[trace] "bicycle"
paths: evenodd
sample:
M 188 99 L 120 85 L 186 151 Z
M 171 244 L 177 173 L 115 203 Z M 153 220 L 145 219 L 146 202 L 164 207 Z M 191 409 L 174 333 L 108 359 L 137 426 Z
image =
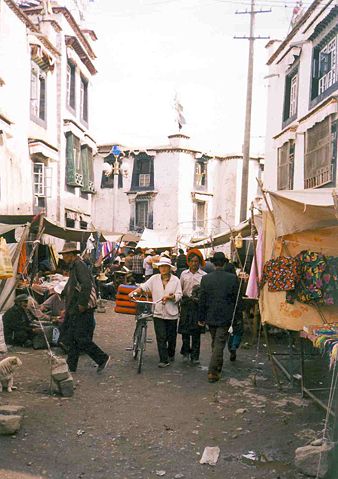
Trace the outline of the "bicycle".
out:
M 135 362 L 138 358 L 138 364 L 137 371 L 140 375 L 142 369 L 143 361 L 143 354 L 146 349 L 147 337 L 147 327 L 148 321 L 152 321 L 153 315 L 154 305 L 161 301 L 154 302 L 146 300 L 138 300 L 132 297 L 131 301 L 137 303 L 137 312 L 135 317 L 136 325 L 133 337 L 133 341 L 132 352 Z

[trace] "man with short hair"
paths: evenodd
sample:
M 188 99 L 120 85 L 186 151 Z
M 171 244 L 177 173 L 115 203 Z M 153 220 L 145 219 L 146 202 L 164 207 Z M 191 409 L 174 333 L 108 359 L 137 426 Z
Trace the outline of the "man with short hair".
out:
M 70 267 L 70 274 L 69 279 L 64 290 L 66 307 L 64 327 L 67 328 L 67 332 L 69 341 L 69 351 L 67 361 L 70 371 L 75 373 L 77 368 L 80 352 L 85 352 L 98 364 L 97 373 L 101 373 L 105 369 L 109 362 L 110 356 L 103 351 L 94 343 L 92 339 L 95 327 L 94 310 L 96 306 L 96 292 L 93 279 L 86 265 L 77 254 L 80 253 L 75 242 L 66 242 L 63 249 L 59 254 L 63 255 L 63 259 Z
M 208 381 L 213 383 L 220 380 L 223 363 L 223 353 L 228 337 L 228 331 L 231 324 L 237 297 L 238 289 L 238 282 L 236 276 L 225 271 L 224 266 L 226 259 L 224 253 L 220 252 L 215 252 L 213 259 L 213 263 L 215 267 L 215 271 L 203 276 L 200 286 L 199 317 L 201 323 L 205 323 L 208 325 L 212 340 L 212 353 L 208 370 Z

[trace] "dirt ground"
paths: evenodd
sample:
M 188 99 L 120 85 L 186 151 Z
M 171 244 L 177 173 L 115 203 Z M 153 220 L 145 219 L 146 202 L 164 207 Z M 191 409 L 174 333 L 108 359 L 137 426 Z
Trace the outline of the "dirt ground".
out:
M 135 322 L 132 316 L 115 315 L 110 302 L 105 313 L 97 314 L 96 342 L 112 356 L 112 363 L 101 376 L 96 374 L 95 366 L 87 356 L 81 356 L 78 371 L 73 375 L 77 387 L 73 398 L 63 398 L 49 395 L 49 365 L 46 352 L 14 347 L 9 353 L 18 355 L 24 363 L 15 376 L 17 390 L 10 394 L 6 392 L 0 393 L 0 404 L 24 405 L 26 409 L 22 427 L 16 436 L 0 436 L 0 479 L 132 479 L 173 478 L 256 479 L 290 479 L 304 477 L 295 471 L 293 464 L 294 451 L 319 435 L 325 413 L 309 401 L 302 399 L 297 389 L 291 389 L 285 381 L 283 391 L 279 392 L 274 382 L 264 346 L 256 357 L 256 347 L 239 349 L 236 363 L 231 363 L 226 351 L 222 381 L 215 384 L 207 383 L 207 366 L 210 353 L 210 339 L 207 333 L 202 339 L 201 367 L 184 364 L 177 353 L 175 362 L 165 369 L 159 369 L 155 338 L 151 325 L 149 334 L 154 340 L 147 347 L 142 375 L 136 374 L 136 366 L 129 348 Z M 220 454 L 216 467 L 198 463 L 206 446 L 219 446 Z M 255 369 L 255 363 L 260 369 L 255 388 L 250 379 Z M 244 456 L 253 450 L 259 460 L 253 461 Z M 178 354 L 181 341 L 178 336 Z

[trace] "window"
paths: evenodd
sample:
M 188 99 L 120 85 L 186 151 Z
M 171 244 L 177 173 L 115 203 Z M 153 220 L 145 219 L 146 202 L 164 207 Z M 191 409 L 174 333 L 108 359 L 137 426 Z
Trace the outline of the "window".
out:
M 82 77 L 81 76 L 80 91 L 80 114 L 81 120 L 87 123 L 88 121 L 88 81 Z
M 297 112 L 298 90 L 298 69 L 292 71 L 293 72 L 286 76 L 285 84 L 284 107 L 283 118 L 283 122 L 287 122 L 291 121 L 296 118 Z
M 194 187 L 197 189 L 202 190 L 206 190 L 207 186 L 207 160 L 208 158 L 203 155 L 202 157 L 197 160 L 195 164 L 194 179 Z
M 154 189 L 154 178 L 153 157 L 148 155 L 146 152 L 142 152 L 137 154 L 134 161 L 134 165 L 132 177 L 131 188 L 133 190 Z
M 147 228 L 148 220 L 148 202 L 147 200 L 144 200 L 140 201 L 136 201 L 135 223 L 135 225 L 138 229 L 142 229 L 143 230 L 146 226 Z
M 337 47 L 338 43 L 337 38 L 337 34 L 329 40 L 323 42 L 318 46 L 313 49 L 313 54 L 311 100 L 315 100 L 318 96 L 320 100 L 336 88 L 333 87 L 338 81 L 337 52 Z
M 75 110 L 76 104 L 76 68 L 74 64 L 70 62 L 68 62 L 67 67 L 67 104 L 71 109 Z
M 334 169 L 333 140 L 331 121 L 331 117 L 328 117 L 321 122 L 316 124 L 306 132 L 305 143 L 304 185 L 304 188 L 314 188 L 322 186 L 330 186 L 334 178 Z
M 139 186 L 142 187 L 146 187 L 150 185 L 150 174 L 140 174 L 139 177 Z
M 78 138 L 70 132 L 66 132 L 66 185 L 73 187 L 83 187 L 82 159 L 81 158 L 81 147 L 79 138 Z
M 51 189 L 52 185 L 52 170 L 50 167 L 46 167 L 44 163 L 33 163 L 33 175 L 34 195 L 37 197 L 51 197 L 52 195 Z
M 277 178 L 277 186 L 278 190 L 293 189 L 293 183 L 294 161 L 294 152 L 295 150 L 294 141 L 291 141 L 284 143 L 282 147 L 278 149 L 278 155 Z
M 204 230 L 205 228 L 206 214 L 206 204 L 207 203 L 199 201 L 195 203 L 195 211 L 194 226 L 194 230 Z
M 31 69 L 31 83 L 30 104 L 30 108 L 31 118 L 39 123 L 46 124 L 46 74 L 37 64 L 33 63 Z

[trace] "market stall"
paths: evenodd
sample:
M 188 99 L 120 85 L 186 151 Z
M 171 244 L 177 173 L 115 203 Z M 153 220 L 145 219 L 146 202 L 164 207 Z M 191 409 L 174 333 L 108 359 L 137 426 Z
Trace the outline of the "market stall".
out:
M 267 210 L 263 212 L 261 252 L 256 250 L 256 258 L 261 257 L 263 266 L 260 281 L 259 303 L 262 322 L 289 332 L 301 333 L 304 338 L 311 331 L 334 331 L 337 326 L 338 310 L 338 223 L 334 200 L 334 191 L 329 188 L 317 190 L 269 192 L 269 199 L 266 198 Z M 281 366 L 276 357 L 270 351 L 271 358 L 276 365 Z M 307 393 L 305 385 L 302 392 Z M 302 365 L 305 357 L 301 357 Z M 289 372 L 290 378 L 294 376 Z

